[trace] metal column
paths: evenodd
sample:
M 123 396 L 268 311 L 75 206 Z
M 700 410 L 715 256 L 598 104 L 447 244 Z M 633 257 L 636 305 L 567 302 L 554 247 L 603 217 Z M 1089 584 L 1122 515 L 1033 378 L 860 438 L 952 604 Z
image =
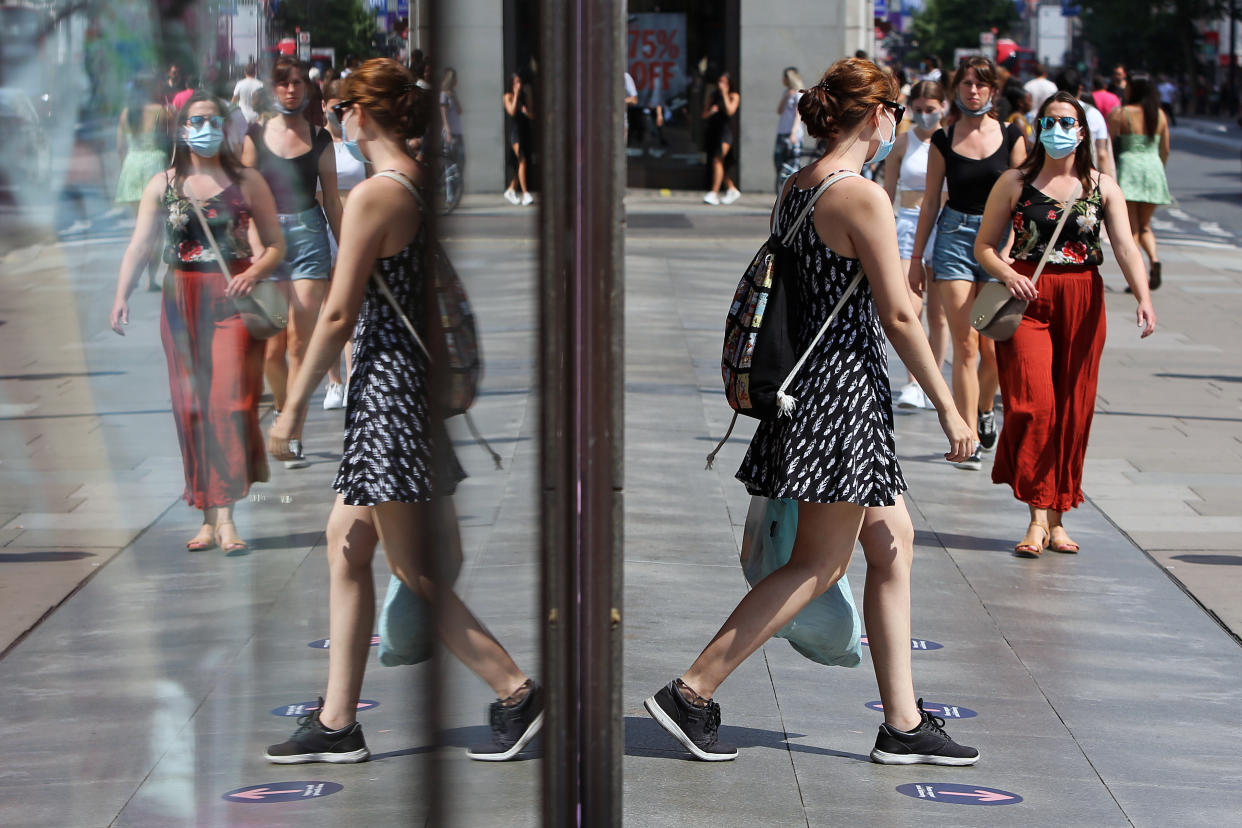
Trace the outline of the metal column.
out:
M 622 343 L 621 136 L 623 4 L 602 0 L 539 0 L 541 62 L 536 103 L 541 175 L 540 365 L 543 598 L 542 639 L 548 703 L 543 781 L 544 825 L 621 825 L 621 631 Z

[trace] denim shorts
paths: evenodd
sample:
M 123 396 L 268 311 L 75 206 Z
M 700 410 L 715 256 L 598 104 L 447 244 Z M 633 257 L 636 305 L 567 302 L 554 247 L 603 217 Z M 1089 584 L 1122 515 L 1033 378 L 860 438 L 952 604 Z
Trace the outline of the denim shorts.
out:
M 899 207 L 896 214 L 896 223 L 899 252 L 901 260 L 907 260 L 911 259 L 918 221 L 921 212 L 920 208 L 909 208 Z M 924 262 L 930 266 L 932 259 L 931 251 L 934 253 L 937 235 L 937 229 L 934 224 L 924 249 Z
M 327 222 L 320 206 L 316 205 L 300 213 L 278 215 L 286 247 L 285 257 L 273 278 L 279 280 L 330 279 L 332 267 L 332 258 L 328 238 L 329 234 Z
M 974 245 L 983 216 L 966 214 L 945 205 L 937 221 L 937 233 L 932 262 L 935 281 L 963 280 L 978 282 L 992 281 L 978 261 L 974 254 Z

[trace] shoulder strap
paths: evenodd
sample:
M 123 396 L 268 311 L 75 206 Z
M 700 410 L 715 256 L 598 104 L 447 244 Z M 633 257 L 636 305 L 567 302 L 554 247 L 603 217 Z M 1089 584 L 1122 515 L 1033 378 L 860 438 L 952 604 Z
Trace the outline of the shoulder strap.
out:
M 797 405 L 796 399 L 786 394 L 786 390 L 811 353 L 818 344 L 846 302 L 856 290 L 864 277 L 864 273 L 860 264 L 858 272 L 841 296 L 831 312 L 818 331 L 815 337 L 785 378 L 777 392 L 777 403 L 780 414 L 790 414 Z
M 389 286 L 376 268 L 371 273 L 376 282 L 377 287 L 401 320 L 403 324 L 427 359 L 431 361 L 431 355 L 423 340 L 397 301 Z M 376 173 L 374 177 L 384 177 L 397 181 L 403 185 L 407 190 L 419 203 L 420 209 L 424 209 L 424 203 L 420 195 L 410 179 L 405 174 L 398 170 L 386 170 Z
M 847 170 L 829 174 L 822 180 L 807 203 L 799 213 L 791 226 L 782 236 L 782 245 L 790 244 L 804 221 L 809 214 L 820 197 L 832 185 L 845 178 L 859 176 L 857 172 Z M 779 217 L 780 211 L 778 207 L 774 219 L 774 234 L 780 234 L 779 227 Z
M 1081 183 L 1076 181 L 1075 185 L 1070 197 L 1062 206 L 1062 214 L 1049 241 L 1045 247 L 1043 254 L 1031 278 L 1032 285 L 1037 281 L 1048 261 L 1055 247 L 1061 232 L 1069 216 L 1073 211 L 1073 207 L 1082 193 Z
M 218 265 L 226 280 L 226 284 L 231 283 L 233 277 L 228 268 L 214 236 L 207 222 L 198 200 L 186 190 L 185 198 L 189 201 L 197 217 Z

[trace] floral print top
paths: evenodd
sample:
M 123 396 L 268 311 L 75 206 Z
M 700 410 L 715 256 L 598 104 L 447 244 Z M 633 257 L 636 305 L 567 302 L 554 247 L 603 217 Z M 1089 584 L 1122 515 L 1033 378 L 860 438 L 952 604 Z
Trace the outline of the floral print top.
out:
M 167 214 L 164 260 L 175 269 L 194 271 L 215 271 L 219 268 L 210 244 L 188 198 L 180 194 L 170 185 L 164 191 L 164 204 Z M 238 185 L 233 183 L 216 195 L 199 203 L 222 255 L 229 261 L 248 260 L 252 255 L 247 233 L 251 219 L 251 213 Z
M 1088 197 L 1076 201 L 1071 208 L 1072 213 L 1062 229 L 1057 241 L 1057 246 L 1047 262 L 1053 265 L 1076 265 L 1099 266 L 1103 261 L 1100 239 L 1100 225 L 1102 218 L 1102 194 L 1097 184 Z M 1011 253 L 1015 260 L 1037 263 L 1043 255 L 1045 248 L 1061 217 L 1060 203 L 1028 183 L 1023 187 L 1012 221 L 1015 238 Z

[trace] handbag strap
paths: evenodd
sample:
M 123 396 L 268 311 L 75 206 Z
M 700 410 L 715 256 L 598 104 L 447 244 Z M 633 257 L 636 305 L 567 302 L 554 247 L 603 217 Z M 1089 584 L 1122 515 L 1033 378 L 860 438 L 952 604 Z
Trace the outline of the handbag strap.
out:
M 185 190 L 185 197 L 190 203 L 199 221 L 211 249 L 215 257 L 217 264 L 224 275 L 228 285 L 234 278 L 225 264 L 225 260 L 210 228 L 197 198 Z
M 1072 210 L 1082 191 L 1081 182 L 1076 181 L 1070 198 L 1063 204 L 1061 216 L 1034 272 L 1031 279 L 1033 285 L 1040 276 L 1055 248 L 1061 232 Z

